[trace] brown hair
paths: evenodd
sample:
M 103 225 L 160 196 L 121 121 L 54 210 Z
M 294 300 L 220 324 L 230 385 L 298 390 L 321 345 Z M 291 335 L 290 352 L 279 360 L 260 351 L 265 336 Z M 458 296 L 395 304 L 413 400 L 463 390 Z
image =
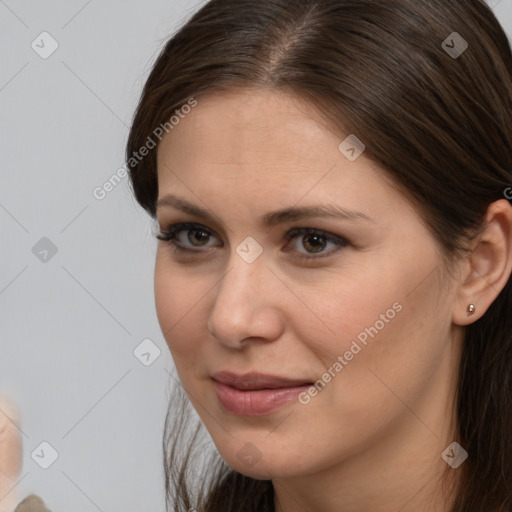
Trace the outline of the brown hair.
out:
M 461 254 L 468 234 L 480 230 L 488 204 L 501 198 L 512 182 L 512 52 L 506 35 L 484 0 L 213 0 L 204 5 L 166 44 L 147 79 L 128 139 L 126 155 L 136 200 L 154 217 L 157 195 L 156 151 L 150 151 L 142 160 L 133 156 L 184 103 L 204 92 L 239 87 L 263 87 L 297 94 L 315 106 L 342 133 L 355 133 L 366 145 L 365 155 L 381 166 L 423 213 L 430 229 L 450 258 Z M 460 442 L 470 456 L 459 469 L 461 475 L 452 512 L 510 512 L 512 508 L 512 285 L 510 280 L 482 318 L 467 327 L 460 368 L 455 409 Z M 167 498 L 176 511 L 273 511 L 273 483 L 247 478 L 228 467 L 217 454 L 217 471 L 207 467 L 208 481 L 194 498 L 187 485 L 188 462 L 196 457 L 187 448 L 181 453 L 187 419 L 186 397 L 181 393 L 182 408 L 168 410 L 164 439 Z M 456 32 L 469 44 L 460 56 L 448 50 L 462 48 Z M 196 442 L 201 427 L 199 423 L 190 445 Z M 168 429 L 172 413 L 175 425 Z

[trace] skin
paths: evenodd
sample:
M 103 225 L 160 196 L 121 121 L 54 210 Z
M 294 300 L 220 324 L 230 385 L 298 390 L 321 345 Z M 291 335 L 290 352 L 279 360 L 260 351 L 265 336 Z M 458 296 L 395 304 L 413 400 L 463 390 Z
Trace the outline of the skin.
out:
M 14 403 L 3 395 L 0 399 L 0 512 L 11 512 L 18 500 L 18 494 L 15 486 L 21 470 L 21 437 L 19 431 L 19 417 L 18 410 Z
M 204 228 L 180 233 L 179 241 L 194 254 L 175 252 L 170 242 L 159 242 L 155 272 L 155 295 L 158 318 L 173 357 L 182 384 L 225 462 L 238 471 L 252 477 L 274 481 L 276 511 L 372 512 L 448 511 L 459 472 L 448 466 L 440 455 L 456 437 L 454 410 L 455 387 L 465 325 L 480 317 L 506 283 L 511 271 L 510 247 L 512 215 L 508 201 L 496 202 L 488 227 L 472 245 L 472 256 L 462 259 L 448 271 L 440 246 L 425 225 L 416 207 L 394 188 L 387 174 L 363 155 L 351 162 L 337 149 L 346 136 L 325 124 L 315 110 L 293 95 L 266 90 L 244 90 L 213 92 L 198 97 L 198 105 L 165 137 L 158 149 L 159 201 L 171 194 L 209 211 L 215 217 L 210 221 L 164 204 L 157 208 L 157 221 L 162 230 L 177 222 L 196 222 Z M 295 400 L 273 413 L 258 417 L 237 416 L 225 410 L 217 398 L 210 375 L 226 369 L 241 374 L 255 371 L 316 382 L 359 335 L 397 302 L 403 307 L 306 406 Z M 314 217 L 267 227 L 260 220 L 271 210 L 330 203 L 365 214 L 370 220 Z M 284 235 L 295 227 L 313 228 L 348 239 L 348 245 L 340 248 L 320 238 L 320 254 L 306 234 L 287 241 Z M 235 250 L 250 235 L 264 251 L 253 263 L 247 263 Z M 261 459 L 249 466 L 236 456 L 250 442 Z M 469 318 L 466 312 L 469 303 L 474 303 L 478 311 Z M 444 473 L 449 477 L 447 487 L 438 486 Z
M 6 396 L 0 396 L 0 512 L 50 512 L 46 507 L 43 500 L 39 496 L 31 494 L 20 502 L 20 498 L 17 486 L 20 480 L 20 476 L 22 464 L 22 443 L 20 426 L 19 411 L 15 403 Z

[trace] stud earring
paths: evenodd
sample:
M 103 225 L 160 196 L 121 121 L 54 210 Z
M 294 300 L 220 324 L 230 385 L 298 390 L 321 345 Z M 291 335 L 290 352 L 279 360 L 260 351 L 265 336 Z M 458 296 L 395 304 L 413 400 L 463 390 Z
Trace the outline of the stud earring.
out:
M 474 304 L 469 304 L 467 310 L 467 315 L 470 316 L 474 314 L 476 310 L 476 308 Z

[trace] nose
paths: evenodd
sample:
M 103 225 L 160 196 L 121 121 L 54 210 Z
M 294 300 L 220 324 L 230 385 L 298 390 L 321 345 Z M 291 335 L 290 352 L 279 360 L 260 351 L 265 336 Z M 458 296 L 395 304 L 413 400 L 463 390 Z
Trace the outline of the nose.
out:
M 282 284 L 279 280 L 266 265 L 262 256 L 250 264 L 245 261 L 234 251 L 227 272 L 217 285 L 215 298 L 210 313 L 208 321 L 208 330 L 221 344 L 229 348 L 236 349 L 244 348 L 250 341 L 272 341 L 278 339 L 283 331 L 283 315 L 280 308 L 279 299 Z

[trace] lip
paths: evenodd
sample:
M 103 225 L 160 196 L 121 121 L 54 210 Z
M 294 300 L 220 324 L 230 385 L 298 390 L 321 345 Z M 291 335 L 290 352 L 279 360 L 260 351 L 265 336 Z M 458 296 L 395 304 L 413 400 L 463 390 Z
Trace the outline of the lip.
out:
M 298 395 L 314 384 L 304 379 L 291 379 L 267 374 L 253 373 L 241 375 L 226 371 L 214 373 L 212 377 L 219 402 L 225 409 L 234 414 L 244 416 L 258 416 L 268 414 L 280 408 L 294 400 Z

